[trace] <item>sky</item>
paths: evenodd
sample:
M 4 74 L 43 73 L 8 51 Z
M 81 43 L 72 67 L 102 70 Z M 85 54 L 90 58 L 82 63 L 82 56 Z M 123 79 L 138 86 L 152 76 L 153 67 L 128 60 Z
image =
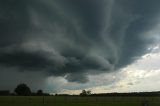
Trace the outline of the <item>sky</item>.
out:
M 94 93 L 121 92 L 157 91 L 160 91 L 160 63 L 159 65 L 160 57 L 160 11 L 160 0 L 80 0 L 1 0 L 0 3 L 0 90 L 7 89 L 13 91 L 16 86 L 21 83 L 25 83 L 34 91 L 42 88 L 45 92 L 54 93 L 65 93 L 76 94 L 80 93 L 82 89 L 90 90 Z

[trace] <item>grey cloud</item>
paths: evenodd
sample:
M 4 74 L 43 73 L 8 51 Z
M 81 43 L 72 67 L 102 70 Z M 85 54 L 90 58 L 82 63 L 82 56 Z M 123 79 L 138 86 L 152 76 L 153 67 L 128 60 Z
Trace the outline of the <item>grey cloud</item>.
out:
M 147 47 L 154 42 L 143 34 L 151 29 L 158 23 L 154 20 L 158 17 L 158 13 L 160 8 L 158 0 L 136 0 L 132 1 L 124 0 L 114 0 L 113 2 L 110 0 L 93 1 L 87 0 L 88 1 L 74 0 L 26 0 L 6 0 L 0 2 L 0 65 L 7 67 L 15 67 L 19 70 L 37 71 L 40 70 L 46 72 L 50 76 L 64 76 L 68 81 L 84 83 L 88 81 L 87 75 L 96 74 L 118 70 L 130 64 L 147 52 Z
M 20 71 L 27 71 L 25 70 L 32 71 L 46 71 L 50 76 L 50 74 L 56 76 L 63 76 L 67 75 L 66 79 L 67 79 L 70 81 L 84 82 L 87 81 L 87 78 L 84 73 L 85 73 L 90 70 L 93 70 L 89 72 L 93 73 L 92 71 L 94 70 L 98 70 L 103 71 L 110 70 L 108 61 L 106 61 L 103 57 L 87 56 L 83 56 L 82 58 L 67 56 L 63 56 L 51 49 L 40 46 L 39 46 L 32 44 L 25 44 L 21 45 L 16 45 L 9 47 L 1 48 L 0 51 L 0 59 L 1 57 L 0 64 L 3 66 L 14 67 L 18 69 Z M 74 78 L 69 78 L 72 76 Z
M 47 76 L 44 72 L 40 71 L 36 72 L 37 71 L 32 72 L 34 71 L 27 71 L 24 73 L 19 71 L 18 72 L 16 68 L 12 68 L 0 67 L 1 69 L 0 80 L 1 78 L 0 83 L 1 81 L 0 86 L 0 90 L 10 90 L 12 92 L 18 84 L 22 83 L 26 83 L 30 88 L 31 86 L 32 91 L 37 91 L 38 89 L 42 89 L 46 91 L 48 90 L 45 90 L 46 88 L 45 80 L 44 80 Z M 52 89 L 54 89 L 53 86 Z
M 53 68 L 55 71 L 57 67 L 62 67 L 63 63 L 63 57 L 60 56 L 53 51 L 40 50 L 37 48 L 40 48 L 36 46 L 35 45 L 36 49 L 34 49 L 34 46 L 30 45 L 32 49 L 27 48 L 27 46 L 19 46 L 15 45 L 11 47 L 1 48 L 0 51 L 0 61 L 1 65 L 6 65 L 10 67 L 14 66 L 23 70 L 41 70 L 47 69 L 48 70 Z

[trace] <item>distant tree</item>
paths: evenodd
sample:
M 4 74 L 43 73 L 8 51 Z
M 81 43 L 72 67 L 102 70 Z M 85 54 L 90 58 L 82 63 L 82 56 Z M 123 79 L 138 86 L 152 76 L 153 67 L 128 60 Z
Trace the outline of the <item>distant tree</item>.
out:
M 85 96 L 86 94 L 86 90 L 81 90 L 83 91 L 79 94 L 82 96 Z
M 17 86 L 14 91 L 17 95 L 22 96 L 27 96 L 31 95 L 31 91 L 29 87 L 25 84 L 21 84 L 17 85 Z
M 87 93 L 87 95 L 91 95 L 91 90 L 88 90 Z
M 90 90 L 86 91 L 87 90 L 81 90 L 83 91 L 79 94 L 82 96 L 84 96 L 91 95 L 91 91 Z
M 37 93 L 37 95 L 42 96 L 43 94 L 43 90 L 38 90 Z

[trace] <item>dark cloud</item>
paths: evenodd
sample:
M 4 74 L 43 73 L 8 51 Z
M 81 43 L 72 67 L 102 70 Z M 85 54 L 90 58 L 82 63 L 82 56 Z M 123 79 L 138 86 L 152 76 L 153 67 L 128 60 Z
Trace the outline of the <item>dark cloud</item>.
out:
M 31 90 L 33 91 L 37 91 L 38 89 L 42 89 L 46 91 L 49 91 L 46 88 L 46 83 L 44 79 L 48 76 L 46 74 L 40 71 L 36 72 L 37 71 L 33 72 L 29 71 L 24 72 L 26 73 L 18 71 L 17 70 L 16 68 L 10 68 L 0 67 L 1 68 L 0 81 L 1 82 L 0 86 L 0 90 L 9 90 L 13 91 L 17 85 L 21 83 L 26 83 L 30 88 L 31 86 Z M 51 88 L 54 90 L 54 87 Z
M 126 0 L 103 0 L 99 1 L 95 0 L 91 1 L 91 0 L 84 1 L 80 0 L 33 0 L 2 0 L 0 3 L 0 65 L 4 67 L 13 67 L 20 71 L 32 71 L 44 71 L 50 76 L 64 76 L 68 81 L 75 82 L 87 82 L 88 80 L 87 76 L 91 74 L 97 74 L 113 70 L 117 70 L 126 66 L 133 62 L 147 52 L 148 45 L 152 44 L 152 39 L 149 39 L 145 34 L 147 31 L 152 30 L 157 23 L 157 19 L 160 7 L 159 5 L 160 1 L 158 0 L 136 0 L 132 1 Z

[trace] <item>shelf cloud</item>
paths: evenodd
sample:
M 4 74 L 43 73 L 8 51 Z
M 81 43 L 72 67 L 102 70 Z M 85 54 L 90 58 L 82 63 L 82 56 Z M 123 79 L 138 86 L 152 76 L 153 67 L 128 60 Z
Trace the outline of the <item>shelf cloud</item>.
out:
M 146 32 L 153 29 L 157 24 L 157 20 L 160 7 L 158 4 L 160 4 L 160 0 L 131 0 L 90 0 L 1 0 L 0 3 L 0 65 L 3 67 L 13 67 L 17 70 L 24 73 L 27 71 L 44 71 L 49 76 L 61 76 L 65 78 L 70 82 L 84 83 L 88 81 L 88 75 L 98 74 L 113 71 L 117 71 L 120 69 L 125 67 L 141 57 L 144 54 L 149 52 L 148 47 L 154 43 L 154 39 L 146 35 Z

